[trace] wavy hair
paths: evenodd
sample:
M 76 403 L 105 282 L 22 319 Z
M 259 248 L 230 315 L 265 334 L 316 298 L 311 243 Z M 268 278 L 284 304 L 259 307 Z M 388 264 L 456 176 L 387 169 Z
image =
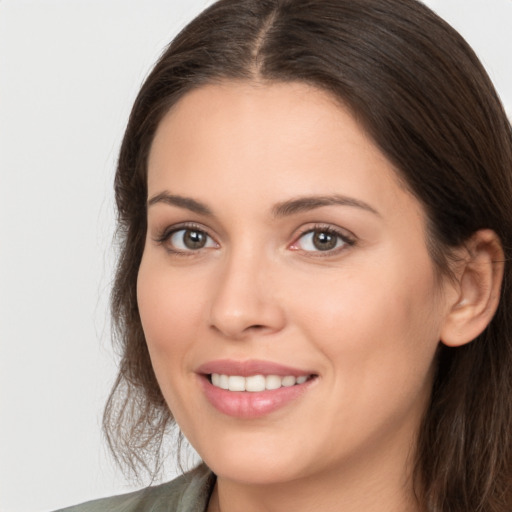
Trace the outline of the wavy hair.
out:
M 148 468 L 158 459 L 164 433 L 174 421 L 154 376 L 142 329 L 136 298 L 136 281 L 146 233 L 146 166 L 149 149 L 160 120 L 177 101 L 191 90 L 219 80 L 237 80 L 277 82 L 305 82 L 330 93 L 348 107 L 380 149 L 395 166 L 401 179 L 422 205 L 428 218 L 428 249 L 439 273 L 448 273 L 450 250 L 463 244 L 477 229 L 492 228 L 502 241 L 506 262 L 499 308 L 486 330 L 470 344 L 454 349 L 440 344 L 431 400 L 419 433 L 415 471 L 418 500 L 431 512 L 510 512 L 512 508 L 512 367 L 511 283 L 512 217 L 512 129 L 488 75 L 470 47 L 456 31 L 417 0 L 219 0 L 198 16 L 171 42 L 144 83 L 134 104 L 122 143 L 115 180 L 120 254 L 112 296 L 112 311 L 116 336 L 121 355 L 119 373 L 105 409 L 104 426 L 109 444 L 121 464 L 136 469 L 140 466 Z

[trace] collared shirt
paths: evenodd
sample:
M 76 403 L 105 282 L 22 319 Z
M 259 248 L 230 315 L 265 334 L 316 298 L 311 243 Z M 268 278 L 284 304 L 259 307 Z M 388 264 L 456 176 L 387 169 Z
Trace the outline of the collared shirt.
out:
M 170 482 L 156 486 L 146 488 L 132 493 L 100 499 L 59 510 L 55 512 L 205 512 L 207 508 L 209 499 L 215 483 L 215 476 L 204 464 L 192 471 L 181 476 Z

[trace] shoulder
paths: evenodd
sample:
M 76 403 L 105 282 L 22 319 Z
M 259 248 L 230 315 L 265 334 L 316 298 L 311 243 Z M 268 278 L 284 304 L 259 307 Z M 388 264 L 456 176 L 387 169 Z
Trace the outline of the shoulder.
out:
M 216 478 L 204 464 L 194 470 L 181 476 L 170 482 L 123 495 L 100 499 L 63 509 L 55 512 L 204 512 Z

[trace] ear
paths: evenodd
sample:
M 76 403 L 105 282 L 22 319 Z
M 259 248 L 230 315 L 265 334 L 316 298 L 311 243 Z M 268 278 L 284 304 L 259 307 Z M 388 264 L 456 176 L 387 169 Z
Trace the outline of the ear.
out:
M 455 347 L 469 343 L 484 331 L 495 313 L 499 303 L 501 286 L 504 269 L 504 255 L 501 243 L 498 236 L 491 229 L 478 230 L 460 250 L 461 258 L 456 264 L 455 272 L 456 280 L 449 296 L 447 306 L 448 310 L 441 329 L 441 340 L 446 346 Z

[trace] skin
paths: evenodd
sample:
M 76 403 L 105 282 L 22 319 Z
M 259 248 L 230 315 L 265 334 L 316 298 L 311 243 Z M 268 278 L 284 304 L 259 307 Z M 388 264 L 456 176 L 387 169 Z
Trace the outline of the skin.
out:
M 163 119 L 153 142 L 148 163 L 148 233 L 138 279 L 138 304 L 155 373 L 165 398 L 183 433 L 218 477 L 209 510 L 236 511 L 420 511 L 412 492 L 411 467 L 419 424 L 431 391 L 434 356 L 448 317 L 461 291 L 450 281 L 438 278 L 425 244 L 425 215 L 418 201 L 400 184 L 393 166 L 375 146 L 348 111 L 323 92 L 303 84 L 259 84 L 234 82 L 205 86 L 186 95 Z M 206 400 L 196 372 L 198 366 L 215 359 L 260 359 L 310 370 L 318 376 L 302 396 L 270 414 L 250 420 L 223 415 Z M 334 194 L 362 202 L 367 206 L 331 204 L 275 216 L 276 205 L 305 196 L 330 196 Z M 187 221 L 208 235 L 206 246 L 194 251 L 183 246 L 183 231 L 162 242 L 162 232 L 181 229 Z M 351 239 L 351 244 L 337 238 L 337 248 L 320 252 L 303 233 L 328 227 Z M 189 210 L 189 206 L 151 199 L 165 193 L 190 198 L 208 208 L 210 213 Z

